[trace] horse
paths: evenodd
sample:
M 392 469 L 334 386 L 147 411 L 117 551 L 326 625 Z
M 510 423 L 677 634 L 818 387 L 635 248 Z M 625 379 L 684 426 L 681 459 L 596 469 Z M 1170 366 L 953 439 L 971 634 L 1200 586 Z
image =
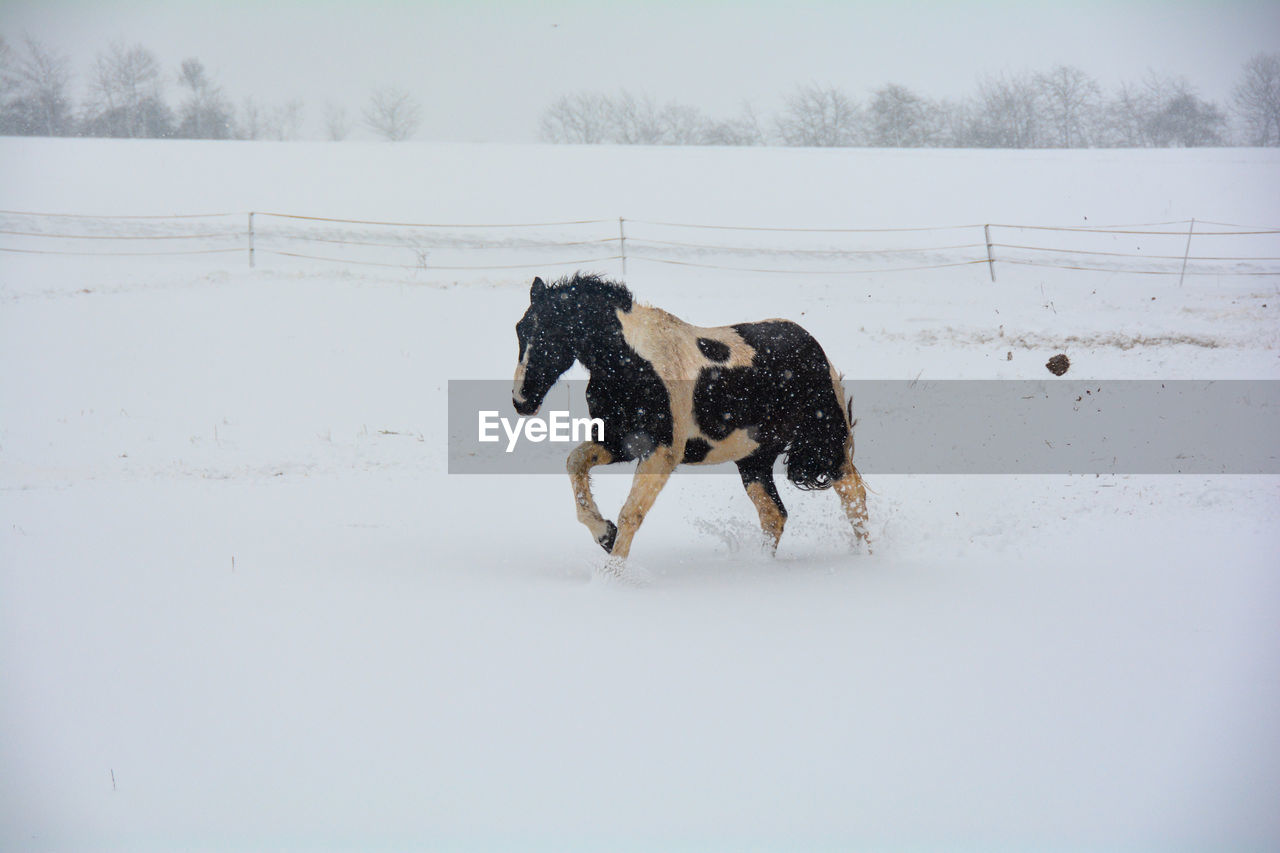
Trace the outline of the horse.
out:
M 591 373 L 585 394 L 591 416 L 604 422 L 603 440 L 587 440 L 571 451 L 566 462 L 579 520 L 606 552 L 621 561 L 628 557 L 635 534 L 673 471 L 680 464 L 735 463 L 744 486 L 757 511 L 768 551 L 775 555 L 788 515 L 774 482 L 774 463 L 782 455 L 788 480 L 803 490 L 835 488 L 857 544 L 869 547 L 865 485 L 853 461 L 852 410 L 845 402 L 840 378 L 816 340 L 797 323 L 776 319 L 707 328 L 694 326 L 658 308 L 637 302 L 624 283 L 579 273 L 548 284 L 537 276 L 530 287 L 529 306 L 515 327 L 519 347 L 511 400 L 518 415 L 535 415 L 552 386 L 577 360 Z M 638 461 L 632 487 L 615 524 L 602 516 L 591 493 L 590 472 L 595 466 Z

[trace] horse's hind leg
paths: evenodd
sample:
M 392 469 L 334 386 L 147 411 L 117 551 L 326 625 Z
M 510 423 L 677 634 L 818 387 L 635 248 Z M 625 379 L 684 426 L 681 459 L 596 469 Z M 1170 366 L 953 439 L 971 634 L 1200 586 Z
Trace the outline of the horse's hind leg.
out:
M 844 512 L 852 527 L 856 540 L 870 552 L 870 543 L 867 525 L 868 521 L 865 484 L 852 459 L 852 440 L 846 444 L 845 460 L 843 464 L 841 477 L 834 483 L 834 487 L 839 496 Z
M 765 459 L 753 456 L 740 460 L 737 464 L 743 484 L 758 513 L 761 527 L 768 540 L 771 555 L 775 553 L 787 519 L 787 512 L 777 491 L 773 476 L 773 466 L 774 458 Z
M 571 452 L 565 464 L 570 477 L 574 495 L 578 521 L 587 526 L 595 540 L 607 553 L 612 550 L 617 533 L 617 526 L 603 518 L 594 500 L 590 486 L 590 470 L 594 467 L 611 463 L 613 459 L 609 451 L 600 444 L 589 441 L 580 445 Z

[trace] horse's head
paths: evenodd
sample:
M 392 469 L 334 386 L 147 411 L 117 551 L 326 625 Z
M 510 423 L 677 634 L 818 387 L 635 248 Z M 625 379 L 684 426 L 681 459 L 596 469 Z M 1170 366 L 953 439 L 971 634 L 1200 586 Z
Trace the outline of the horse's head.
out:
M 551 295 L 551 291 L 541 278 L 535 278 L 530 291 L 530 306 L 515 327 L 519 346 L 519 357 L 513 384 L 513 406 L 520 415 L 532 415 L 538 411 L 547 393 L 561 375 L 571 367 L 575 359 L 573 347 L 568 335 L 562 308 Z

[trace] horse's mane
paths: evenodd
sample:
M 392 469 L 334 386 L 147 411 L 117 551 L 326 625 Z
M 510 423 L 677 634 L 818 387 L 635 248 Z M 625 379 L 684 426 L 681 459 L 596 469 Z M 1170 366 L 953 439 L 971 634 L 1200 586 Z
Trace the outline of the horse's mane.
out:
M 550 292 L 567 291 L 573 294 L 578 300 L 595 298 L 628 312 L 632 309 L 633 296 L 630 290 L 622 283 L 594 274 L 577 272 L 571 276 L 564 276 L 548 286 Z

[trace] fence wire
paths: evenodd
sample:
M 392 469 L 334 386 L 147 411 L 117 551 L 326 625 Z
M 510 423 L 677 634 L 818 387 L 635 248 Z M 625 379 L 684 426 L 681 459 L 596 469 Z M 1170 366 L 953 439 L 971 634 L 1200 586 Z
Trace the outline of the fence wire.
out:
M 849 268 L 836 270 L 824 269 L 791 269 L 787 270 L 771 268 L 734 267 L 668 259 L 642 257 L 639 259 L 661 264 L 741 272 L 796 275 L 841 275 L 874 274 L 932 270 L 988 263 L 986 259 L 978 259 L 948 263 L 875 269 Z
M 46 250 L 6 247 L 0 247 L 0 252 L 24 254 L 75 256 L 122 257 L 144 257 L 198 255 L 244 253 L 244 248 L 225 248 L 160 251 L 134 251 L 118 252 L 63 250 Z
M 539 228 L 581 225 L 594 225 L 610 223 L 614 220 L 593 219 L 552 222 L 518 223 L 469 223 L 465 224 L 453 223 L 416 223 L 335 218 L 271 212 L 254 212 L 255 216 L 328 223 L 404 228 L 465 228 L 486 229 Z
M 414 270 L 475 271 L 521 269 L 540 267 L 544 264 L 533 263 L 502 265 L 483 265 L 449 266 L 436 265 L 426 266 L 415 264 L 389 263 L 332 258 L 272 249 L 265 249 L 259 251 L 269 254 L 287 257 L 336 263 Z M 561 261 L 559 265 L 568 266 L 607 262 L 620 259 L 619 255 L 603 257 Z
M 1280 276 L 1280 228 L 1194 220 L 1103 226 L 1068 226 L 1005 223 L 890 227 L 820 227 L 724 224 L 602 218 L 530 222 L 478 223 L 415 222 L 328 217 L 278 212 L 235 212 L 159 215 L 98 215 L 0 210 L 0 252 L 9 254 L 126 257 L 242 255 L 248 265 L 308 263 L 456 273 L 539 269 L 550 274 L 592 264 L 655 264 L 774 275 L 821 276 L 909 273 L 987 264 L 992 278 L 999 264 L 1101 273 L 1177 276 Z M 126 241 L 128 251 L 104 250 L 103 241 Z M 731 234 L 722 242 L 698 238 L 709 231 Z M 191 227 L 192 220 L 209 220 L 209 225 Z

